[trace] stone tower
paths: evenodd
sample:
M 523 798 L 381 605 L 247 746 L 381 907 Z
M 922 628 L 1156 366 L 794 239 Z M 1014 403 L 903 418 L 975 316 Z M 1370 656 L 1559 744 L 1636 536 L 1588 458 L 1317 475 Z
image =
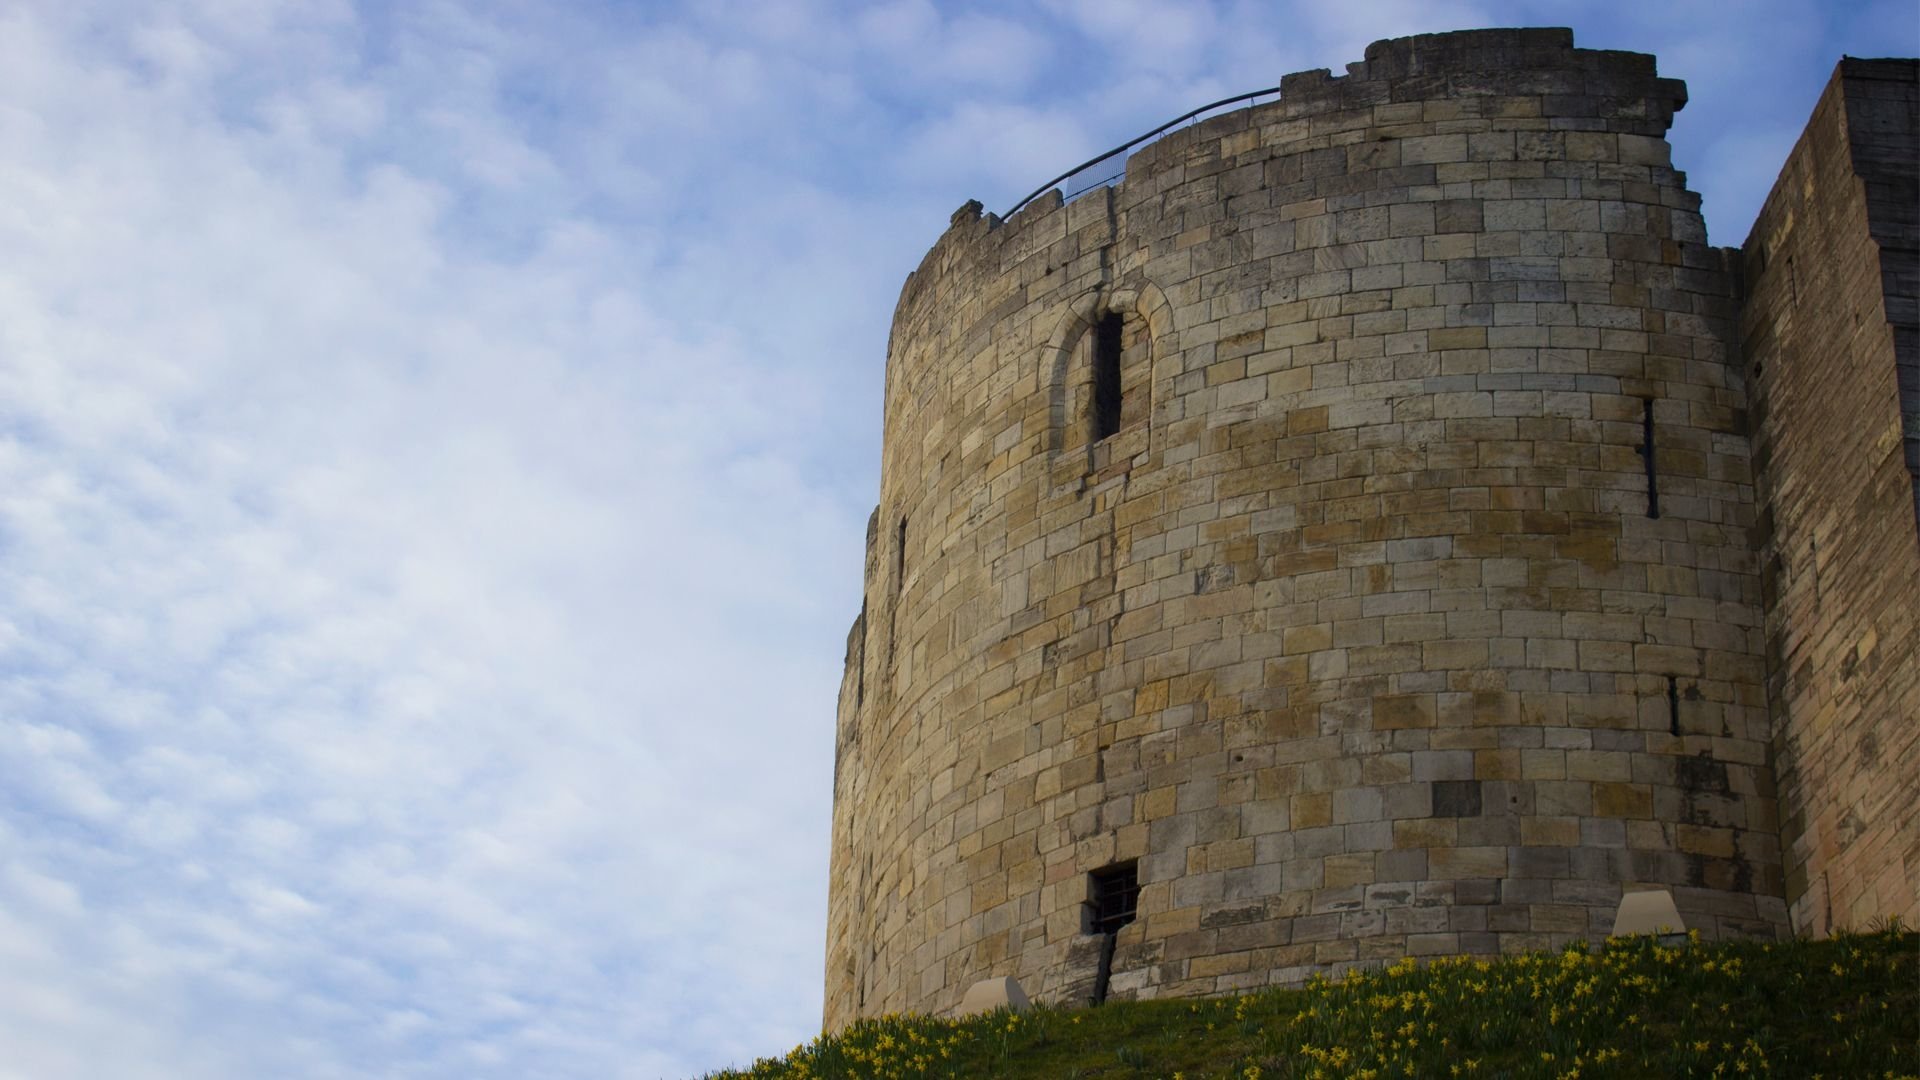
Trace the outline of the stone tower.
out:
M 1123 181 L 1067 204 L 1054 192 L 1003 221 L 968 204 L 902 289 L 888 354 L 881 501 L 868 530 L 863 609 L 851 632 L 838 721 L 825 1020 L 951 1008 L 972 980 L 1010 974 L 1046 1001 L 1224 992 L 1409 954 L 1490 953 L 1604 934 L 1625 888 L 1668 887 L 1689 923 L 1712 935 L 1782 933 L 1789 921 L 1769 708 L 1769 615 L 1746 378 L 1736 353 L 1740 253 L 1709 247 L 1696 196 L 1671 167 L 1665 134 L 1686 93 L 1645 55 L 1576 49 L 1567 29 L 1476 31 L 1378 42 L 1340 78 L 1322 70 L 1287 76 L 1279 99 L 1173 133 L 1132 156 Z M 1919 677 L 1891 707 L 1920 705 Z M 1910 516 L 1906 557 L 1920 567 Z

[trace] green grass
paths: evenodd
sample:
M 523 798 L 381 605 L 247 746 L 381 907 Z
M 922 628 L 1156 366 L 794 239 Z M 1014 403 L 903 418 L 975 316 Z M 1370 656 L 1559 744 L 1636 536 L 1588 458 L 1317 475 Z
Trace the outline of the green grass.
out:
M 1278 1080 L 1426 1077 L 1448 1078 L 1747 1077 L 1920 1080 L 1920 935 L 1898 928 L 1809 942 L 1662 946 L 1646 937 L 1613 940 L 1602 950 L 1402 963 L 1339 980 L 1236 997 L 1116 1003 L 1089 1009 L 1038 1008 L 1022 1014 L 996 1013 L 961 1021 L 899 1015 L 866 1022 L 745 1070 L 711 1074 L 706 1080 L 1004 1077 L 1008 1080 L 1093 1080 L 1099 1078 Z

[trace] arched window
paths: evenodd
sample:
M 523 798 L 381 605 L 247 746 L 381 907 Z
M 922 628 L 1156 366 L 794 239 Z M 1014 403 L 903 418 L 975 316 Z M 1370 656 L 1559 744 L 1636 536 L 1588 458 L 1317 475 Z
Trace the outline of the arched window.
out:
M 1055 452 L 1083 452 L 1090 468 L 1105 468 L 1094 461 L 1116 454 L 1128 459 L 1146 449 L 1145 430 L 1150 421 L 1153 372 L 1153 344 L 1149 320 L 1139 308 L 1139 296 L 1134 290 L 1118 290 L 1103 296 L 1084 297 L 1062 320 L 1052 340 L 1043 377 L 1048 381 L 1048 450 Z

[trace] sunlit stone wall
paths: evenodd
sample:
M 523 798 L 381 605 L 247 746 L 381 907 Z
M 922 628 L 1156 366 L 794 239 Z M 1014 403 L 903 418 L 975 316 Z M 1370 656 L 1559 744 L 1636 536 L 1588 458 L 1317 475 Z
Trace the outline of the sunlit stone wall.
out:
M 1785 884 L 1796 933 L 1823 934 L 1840 927 L 1860 929 L 1891 915 L 1920 925 L 1920 522 L 1920 176 L 1920 65 L 1912 60 L 1859 60 L 1842 60 L 1755 224 L 1743 253 L 1748 299 L 1741 323 L 1746 371 L 1753 389 L 1770 680 L 1782 814 Z

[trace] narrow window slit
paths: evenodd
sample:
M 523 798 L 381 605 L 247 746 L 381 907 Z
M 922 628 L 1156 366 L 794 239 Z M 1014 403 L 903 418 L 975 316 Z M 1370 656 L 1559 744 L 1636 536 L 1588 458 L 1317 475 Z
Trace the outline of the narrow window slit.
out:
M 1654 403 L 1651 399 L 1643 399 L 1643 442 L 1637 451 L 1643 456 L 1647 483 L 1647 517 L 1654 519 L 1660 518 L 1655 452 Z
M 863 595 L 861 610 L 857 620 L 858 634 L 858 651 L 854 658 L 856 677 L 856 711 L 864 706 L 865 673 L 870 637 L 870 626 L 868 606 Z
M 1670 728 L 1670 734 L 1677 736 L 1681 734 L 1679 724 L 1679 702 L 1676 677 L 1669 674 L 1666 678 L 1667 684 L 1667 701 L 1669 710 Z
M 906 550 L 908 531 L 908 519 L 903 516 L 899 521 L 897 529 L 895 571 L 895 587 L 896 593 L 903 589 L 906 566 Z
M 1096 1005 L 1103 1003 L 1108 995 L 1117 934 L 1120 929 L 1134 921 L 1137 913 L 1139 886 L 1136 860 L 1128 860 L 1089 873 L 1089 897 L 1086 907 L 1087 930 L 1101 936 L 1100 955 L 1091 1002 Z
M 889 630 L 887 648 L 887 665 L 889 672 L 894 672 L 897 653 L 897 647 L 900 631 L 902 605 L 899 601 L 904 591 L 908 519 L 903 515 L 898 522 L 896 538 L 894 577 L 892 586 L 894 602 L 889 605 Z
M 1120 314 L 1111 312 L 1103 315 L 1094 328 L 1092 425 L 1092 440 L 1098 441 L 1114 434 L 1119 430 L 1122 413 L 1121 357 L 1123 320 Z

